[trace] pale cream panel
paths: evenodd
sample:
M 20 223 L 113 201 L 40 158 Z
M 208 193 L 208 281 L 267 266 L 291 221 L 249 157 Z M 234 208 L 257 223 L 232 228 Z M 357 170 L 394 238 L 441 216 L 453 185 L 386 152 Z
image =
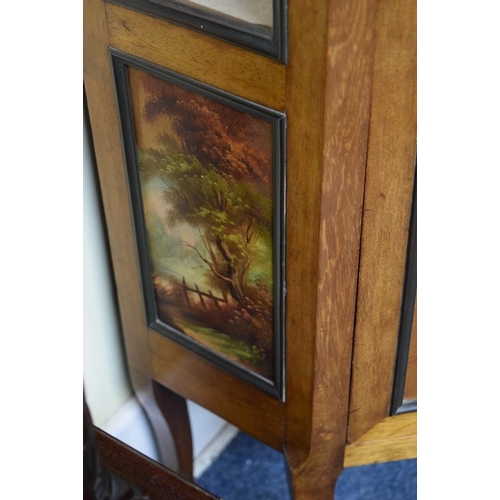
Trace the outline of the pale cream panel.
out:
M 184 0 L 180 3 L 192 7 L 201 6 L 214 11 L 222 13 L 246 22 L 272 28 L 273 24 L 273 13 L 272 15 L 273 0 L 191 0 Z

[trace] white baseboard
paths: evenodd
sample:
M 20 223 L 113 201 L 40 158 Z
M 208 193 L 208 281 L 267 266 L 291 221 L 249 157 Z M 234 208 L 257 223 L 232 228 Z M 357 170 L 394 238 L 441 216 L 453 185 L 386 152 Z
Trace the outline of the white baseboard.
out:
M 140 452 L 154 460 L 159 462 L 159 454 L 151 427 L 143 410 L 136 398 L 132 397 L 107 421 L 101 427 L 104 431 L 125 443 Z
M 193 441 L 193 453 L 194 457 L 193 472 L 196 479 L 208 468 L 237 434 L 238 429 L 217 416 L 188 400 L 188 411 L 190 417 Z M 109 420 L 100 427 L 106 432 L 147 456 L 158 462 L 159 456 L 154 437 L 148 420 L 142 408 L 135 397 L 131 397 Z
M 194 459 L 193 470 L 193 475 L 195 479 L 198 479 L 218 457 L 240 430 L 227 422 L 219 432 Z

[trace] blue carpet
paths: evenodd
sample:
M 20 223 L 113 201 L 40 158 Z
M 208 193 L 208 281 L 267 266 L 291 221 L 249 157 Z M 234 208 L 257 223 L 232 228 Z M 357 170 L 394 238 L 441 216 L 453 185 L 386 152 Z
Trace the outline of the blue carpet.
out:
M 201 486 L 226 500 L 289 500 L 290 496 L 287 484 L 284 458 L 282 454 L 257 441 L 244 433 L 240 432 L 215 461 L 197 481 Z M 335 500 L 416 500 L 417 460 L 413 459 L 351 468 L 344 470 L 337 483 Z

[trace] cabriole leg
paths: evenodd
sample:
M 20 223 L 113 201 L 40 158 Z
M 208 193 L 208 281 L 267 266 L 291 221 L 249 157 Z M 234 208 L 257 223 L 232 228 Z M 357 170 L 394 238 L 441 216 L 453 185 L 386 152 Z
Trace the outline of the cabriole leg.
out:
M 186 399 L 171 391 L 148 377 L 135 373 L 132 377 L 133 386 L 137 397 L 145 411 L 152 426 L 160 454 L 161 460 L 164 465 L 192 480 L 193 470 L 193 451 L 191 430 Z

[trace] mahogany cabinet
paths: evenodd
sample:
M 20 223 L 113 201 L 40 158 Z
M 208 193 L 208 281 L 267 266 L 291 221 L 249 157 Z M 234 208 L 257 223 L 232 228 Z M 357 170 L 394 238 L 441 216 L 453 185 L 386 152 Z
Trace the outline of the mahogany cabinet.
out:
M 165 463 L 189 476 L 192 465 L 191 439 L 185 401 L 189 398 L 285 455 L 295 499 L 332 499 L 335 482 L 343 467 L 416 456 L 416 53 L 416 2 L 399 0 L 273 0 L 258 2 L 228 2 L 153 0 L 84 0 L 84 79 L 131 380 L 165 451 L 175 445 L 178 454 Z M 227 10 L 239 4 L 242 11 Z

